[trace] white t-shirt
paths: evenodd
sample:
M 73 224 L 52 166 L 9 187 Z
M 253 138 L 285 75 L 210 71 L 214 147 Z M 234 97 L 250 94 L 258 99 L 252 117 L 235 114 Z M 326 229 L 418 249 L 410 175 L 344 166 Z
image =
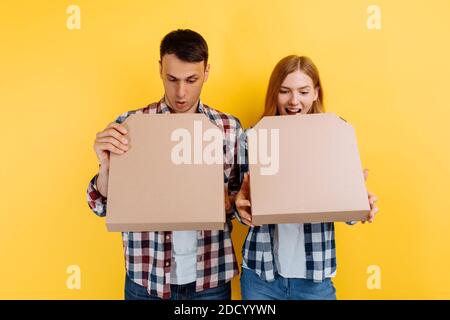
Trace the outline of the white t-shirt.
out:
M 275 228 L 273 250 L 274 248 L 274 257 L 278 272 L 282 276 L 286 278 L 299 278 L 306 279 L 306 257 L 303 224 L 278 224 Z
M 276 224 L 273 239 L 273 248 L 274 258 L 278 272 L 282 276 L 286 278 L 296 278 L 307 279 L 306 275 L 307 271 L 306 266 L 306 258 L 304 234 L 304 224 Z M 242 265 L 244 268 L 248 268 L 244 260 Z M 326 278 L 335 276 L 336 272 L 334 272 Z
M 195 282 L 196 278 L 197 248 L 197 231 L 172 231 L 172 261 L 171 278 L 170 283 L 180 285 Z

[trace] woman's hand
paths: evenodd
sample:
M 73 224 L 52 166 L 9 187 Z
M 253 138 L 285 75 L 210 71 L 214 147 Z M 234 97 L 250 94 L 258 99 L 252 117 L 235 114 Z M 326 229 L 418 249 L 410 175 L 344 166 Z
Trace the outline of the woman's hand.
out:
M 225 186 L 224 191 L 224 192 L 225 210 L 226 214 L 232 214 L 234 210 L 233 211 L 232 202 L 234 201 L 234 197 L 231 195 L 229 195 L 228 188 L 228 186 Z
M 370 192 L 368 192 L 368 197 L 370 205 L 370 208 L 371 210 L 368 217 L 368 222 L 371 223 L 374 221 L 375 217 L 376 214 L 379 210 L 375 203 L 378 199 L 376 195 L 375 195 Z M 364 169 L 363 171 L 364 175 L 364 179 L 367 180 L 368 174 L 368 169 Z M 362 221 L 363 225 L 366 221 Z
M 238 213 L 245 224 L 249 226 L 254 227 L 252 223 L 251 207 L 250 196 L 250 190 L 249 173 L 244 173 L 244 179 L 242 183 L 241 187 L 237 195 L 236 194 L 235 202 Z

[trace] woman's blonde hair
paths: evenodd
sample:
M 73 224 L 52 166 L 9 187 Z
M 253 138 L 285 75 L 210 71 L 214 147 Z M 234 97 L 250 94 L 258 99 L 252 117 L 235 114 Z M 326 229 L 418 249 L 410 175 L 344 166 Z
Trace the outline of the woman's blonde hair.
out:
M 270 116 L 279 115 L 277 105 L 279 91 L 282 84 L 287 75 L 298 70 L 302 71 L 311 78 L 315 89 L 318 90 L 318 99 L 313 103 L 312 107 L 308 113 L 319 113 L 324 112 L 323 99 L 323 92 L 317 67 L 314 64 L 311 59 L 305 56 L 291 55 L 280 60 L 273 70 L 270 78 L 265 100 L 265 108 L 263 116 Z

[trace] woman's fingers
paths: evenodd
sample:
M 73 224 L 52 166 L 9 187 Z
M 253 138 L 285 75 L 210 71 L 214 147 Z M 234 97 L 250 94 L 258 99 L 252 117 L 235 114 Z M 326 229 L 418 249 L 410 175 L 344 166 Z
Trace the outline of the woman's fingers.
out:
M 373 217 L 374 219 L 375 217 L 375 216 L 378 212 L 379 211 L 378 207 L 374 206 L 371 210 L 371 212 L 370 212 Z
M 367 180 L 368 175 L 369 171 L 368 169 L 364 169 L 363 172 L 364 176 L 364 180 Z
M 251 214 L 250 209 L 251 206 L 250 201 L 241 199 L 240 200 L 236 200 L 236 208 L 240 216 L 245 219 L 250 221 L 250 223 L 252 218 Z
M 243 199 L 236 199 L 236 206 L 239 207 L 251 207 L 251 204 L 249 200 Z
M 252 217 L 250 213 L 244 209 L 242 208 L 237 208 L 237 210 L 240 216 L 244 219 L 251 221 L 252 219 Z
M 372 193 L 368 191 L 368 196 L 369 202 L 372 206 L 377 200 L 378 202 L 378 197 Z
M 255 227 L 254 226 L 251 221 L 246 219 L 242 219 L 243 223 L 251 227 Z
M 247 172 L 246 174 L 245 172 L 244 177 L 241 187 L 240 191 L 242 195 L 246 198 L 250 197 L 249 196 L 249 176 Z
M 378 207 L 374 206 L 371 210 L 369 214 L 368 222 L 371 223 L 374 221 L 376 213 L 379 211 Z

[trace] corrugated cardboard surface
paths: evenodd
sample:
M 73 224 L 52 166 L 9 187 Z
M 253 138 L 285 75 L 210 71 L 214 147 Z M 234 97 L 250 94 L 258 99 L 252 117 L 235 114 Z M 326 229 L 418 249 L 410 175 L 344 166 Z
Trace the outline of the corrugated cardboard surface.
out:
M 253 224 L 325 222 L 359 220 L 366 220 L 370 209 L 354 130 L 350 125 L 334 114 L 330 113 L 304 115 L 264 117 L 253 129 L 257 134 L 259 129 L 267 129 L 269 138 L 271 129 L 279 129 L 279 169 L 276 175 L 262 175 L 260 169 L 267 166 L 261 165 L 259 161 L 255 164 L 249 163 L 250 177 L 250 188 L 253 220 Z M 250 134 L 248 143 L 250 152 L 255 141 Z
M 123 124 L 128 130 L 127 136 L 130 148 L 124 155 L 111 155 L 108 188 L 106 223 L 109 231 L 158 231 L 181 230 L 203 230 L 223 229 L 225 221 L 224 198 L 223 164 L 174 164 L 171 158 L 172 148 L 179 142 L 171 141 L 171 133 L 178 128 L 185 128 L 190 132 L 192 139 L 191 145 L 194 146 L 194 121 L 201 121 L 203 131 L 212 128 L 219 130 L 204 114 L 190 114 L 186 115 L 170 114 L 158 114 L 154 115 L 144 114 L 133 114 Z

